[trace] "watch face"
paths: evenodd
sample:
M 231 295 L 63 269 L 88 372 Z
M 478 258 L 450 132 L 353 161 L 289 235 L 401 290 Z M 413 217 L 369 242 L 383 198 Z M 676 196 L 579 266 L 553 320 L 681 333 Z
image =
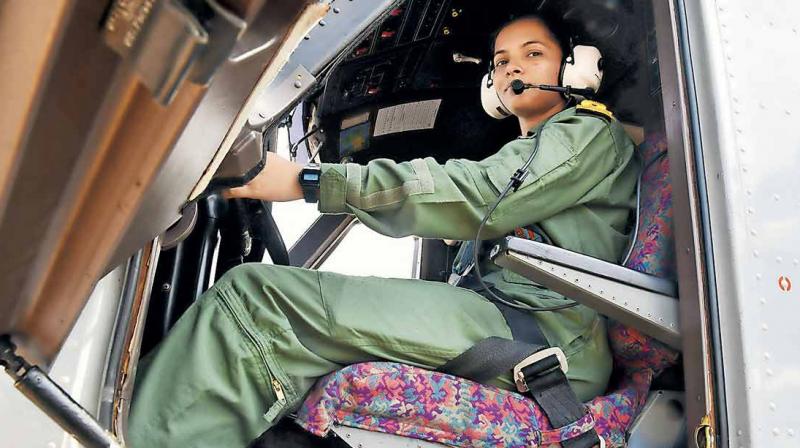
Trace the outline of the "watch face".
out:
M 310 182 L 315 182 L 319 181 L 320 177 L 319 173 L 315 172 L 306 172 L 304 173 L 303 174 L 303 181 Z

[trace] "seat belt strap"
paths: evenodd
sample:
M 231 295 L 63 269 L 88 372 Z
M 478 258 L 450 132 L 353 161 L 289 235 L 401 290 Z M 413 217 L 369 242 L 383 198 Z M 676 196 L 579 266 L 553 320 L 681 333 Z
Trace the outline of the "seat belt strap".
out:
M 483 383 L 498 377 L 512 370 L 514 366 L 535 352 L 547 347 L 536 346 L 519 341 L 511 340 L 493 336 L 482 340 L 461 354 L 439 367 L 437 371 Z
M 489 337 L 481 341 L 437 369 L 438 371 L 484 383 L 510 371 L 514 371 L 514 379 L 520 392 L 528 391 L 547 417 L 553 428 L 563 427 L 586 416 L 587 409 L 577 398 L 566 377 L 567 363 L 562 351 L 557 348 L 551 348 L 533 316 L 498 302 L 493 302 L 504 317 L 511 331 L 514 340 L 497 337 Z M 593 428 L 585 433 L 561 442 L 564 448 L 590 448 L 597 445 L 599 437 Z
M 532 374 L 530 369 L 537 370 L 535 364 L 521 369 L 525 375 L 525 382 L 534 400 L 541 408 L 554 428 L 564 426 L 577 421 L 584 417 L 588 411 L 584 405 L 578 400 L 570 386 L 565 374 L 561 369 L 557 368 L 538 374 Z M 561 445 L 565 448 L 590 448 L 596 446 L 599 441 L 599 436 L 593 428 L 586 432 L 570 439 L 562 441 Z
M 560 350 L 497 337 L 487 337 L 436 370 L 478 382 L 486 382 L 512 370 L 517 371 L 518 366 L 541 353 L 542 357 L 521 368 L 525 384 L 532 397 L 546 415 L 553 428 L 562 427 L 575 422 L 585 417 L 587 411 L 583 404 L 579 402 L 567 380 L 561 360 L 557 355 L 549 354 L 550 350 Z M 580 435 L 560 442 L 564 448 L 590 448 L 598 444 L 599 438 L 594 428 Z M 519 382 L 515 376 L 518 387 Z
M 512 336 L 515 341 L 521 341 L 532 345 L 541 346 L 545 348 L 549 347 L 550 345 L 540 328 L 536 319 L 530 314 L 526 313 L 500 302 L 492 300 L 493 304 L 496 306 L 503 316 L 511 332 Z M 490 289 L 501 298 L 513 303 L 514 299 L 508 296 L 496 288 L 489 286 Z M 487 298 L 492 297 L 487 294 Z

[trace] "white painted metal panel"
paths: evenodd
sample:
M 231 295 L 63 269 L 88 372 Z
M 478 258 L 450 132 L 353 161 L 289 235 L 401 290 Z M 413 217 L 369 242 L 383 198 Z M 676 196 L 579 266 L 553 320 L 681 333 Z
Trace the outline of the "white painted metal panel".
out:
M 800 291 L 800 172 L 800 84 L 796 81 L 800 68 L 800 3 L 795 0 L 773 0 L 767 3 L 744 0 L 687 0 L 688 30 L 697 96 L 712 231 L 714 264 L 720 307 L 720 323 L 730 446 L 800 447 L 800 414 L 796 410 L 800 393 Z
M 52 379 L 92 414 L 96 415 L 99 404 L 105 366 L 125 273 L 125 264 L 114 270 L 98 282 L 87 304 L 55 360 L 49 373 Z M 0 432 L 3 446 L 57 448 L 76 447 L 81 446 L 38 408 L 14 388 L 11 377 L 0 373 Z

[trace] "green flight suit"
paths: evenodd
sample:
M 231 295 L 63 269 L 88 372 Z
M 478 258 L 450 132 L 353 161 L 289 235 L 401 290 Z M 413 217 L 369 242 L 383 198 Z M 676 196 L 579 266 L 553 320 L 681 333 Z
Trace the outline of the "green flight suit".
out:
M 232 269 L 183 315 L 164 342 L 140 362 L 130 419 L 129 441 L 134 448 L 177 446 L 237 447 L 246 445 L 284 415 L 297 408 L 317 378 L 351 363 L 373 360 L 392 360 L 434 369 L 488 336 L 512 337 L 509 329 L 496 306 L 475 292 L 438 282 L 348 276 L 280 266 L 249 264 Z M 502 236 L 519 226 L 537 222 L 556 245 L 616 263 L 627 243 L 626 224 L 635 203 L 635 188 L 639 169 L 631 142 L 617 122 L 580 114 L 570 107 L 556 115 L 541 133 L 541 145 L 523 185 L 500 203 L 484 230 L 486 239 Z M 353 164 L 322 164 L 320 212 L 355 214 L 362 223 L 386 235 L 470 240 L 487 210 L 534 147 L 530 136 L 513 140 L 484 161 L 451 160 L 442 166 L 430 158 L 401 163 L 377 159 L 364 166 Z M 603 321 L 593 310 L 580 306 L 560 311 L 533 314 L 551 345 L 562 347 L 569 360 L 569 381 L 581 401 L 604 393 L 612 365 Z M 506 294 L 532 306 L 564 304 L 564 298 L 513 273 L 488 266 L 486 279 Z M 501 387 L 513 389 L 510 373 L 492 382 Z

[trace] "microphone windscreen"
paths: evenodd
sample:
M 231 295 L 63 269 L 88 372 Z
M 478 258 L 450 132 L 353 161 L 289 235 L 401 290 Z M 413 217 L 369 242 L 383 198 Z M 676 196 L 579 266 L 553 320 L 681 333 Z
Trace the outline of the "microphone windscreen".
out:
M 523 81 L 518 79 L 516 79 L 511 82 L 511 88 L 514 94 L 518 95 L 522 93 L 525 89 L 525 85 Z

